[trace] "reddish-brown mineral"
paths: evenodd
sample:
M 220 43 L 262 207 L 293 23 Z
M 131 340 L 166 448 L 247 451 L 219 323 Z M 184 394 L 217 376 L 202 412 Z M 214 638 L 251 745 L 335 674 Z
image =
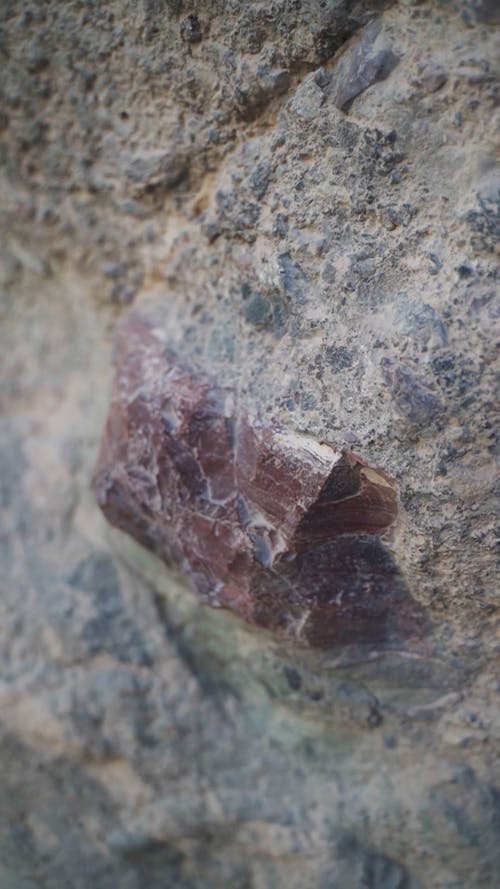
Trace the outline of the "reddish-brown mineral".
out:
M 179 567 L 205 602 L 232 609 L 247 620 L 319 646 L 356 642 L 387 642 L 413 631 L 420 618 L 392 557 L 378 538 L 394 524 L 398 510 L 395 487 L 382 471 L 367 466 L 359 457 L 338 451 L 307 436 L 266 424 L 237 404 L 234 390 L 217 385 L 209 375 L 185 363 L 167 347 L 164 334 L 135 313 L 122 325 L 116 351 L 116 381 L 94 481 L 99 503 L 108 520 L 160 555 L 167 564 Z

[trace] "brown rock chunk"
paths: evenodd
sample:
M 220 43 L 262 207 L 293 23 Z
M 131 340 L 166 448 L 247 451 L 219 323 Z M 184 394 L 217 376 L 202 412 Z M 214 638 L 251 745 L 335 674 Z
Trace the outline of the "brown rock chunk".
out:
M 357 456 L 340 452 L 305 435 L 265 424 L 236 403 L 234 391 L 216 385 L 209 375 L 184 363 L 166 346 L 164 333 L 132 313 L 121 328 L 116 354 L 117 371 L 114 392 L 94 479 L 98 501 L 109 521 L 155 551 L 167 564 L 179 566 L 200 596 L 210 604 L 228 607 L 250 621 L 316 645 L 388 641 L 396 631 L 411 631 L 411 622 L 399 620 L 400 608 L 411 600 L 393 560 L 376 536 L 390 529 L 397 516 L 397 495 L 394 485 L 382 471 L 368 467 Z

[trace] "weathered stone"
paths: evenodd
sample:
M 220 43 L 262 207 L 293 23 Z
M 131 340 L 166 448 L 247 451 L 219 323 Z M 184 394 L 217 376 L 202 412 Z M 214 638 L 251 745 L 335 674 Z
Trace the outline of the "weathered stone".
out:
M 216 889 L 227 887 L 270 889 L 497 887 L 499 868 L 497 769 L 499 741 L 497 608 L 498 486 L 491 477 L 498 455 L 496 250 L 499 219 L 492 122 L 497 104 L 498 1 L 406 2 L 185 0 L 0 3 L 0 335 L 2 339 L 0 454 L 0 885 L 4 889 L 111 889 Z M 402 504 L 394 536 L 343 534 L 281 562 L 258 618 L 275 633 L 250 625 L 228 610 L 206 608 L 173 571 L 130 537 L 105 525 L 89 483 L 109 402 L 112 339 L 132 292 L 140 312 L 153 296 L 168 341 L 189 370 L 200 368 L 238 394 L 238 408 L 259 416 L 265 428 L 295 430 L 354 449 L 396 478 Z M 355 97 L 348 116 L 335 105 L 345 41 L 376 20 L 381 26 L 370 53 L 392 50 L 400 59 L 391 76 Z M 314 591 L 307 646 L 282 639 L 287 581 Z M 418 81 L 428 59 L 448 73 L 447 85 L 429 95 Z M 429 615 L 429 632 L 415 644 L 404 628 L 421 620 L 404 587 Z M 183 40 L 182 23 L 192 13 L 200 19 L 202 42 Z M 269 570 L 259 564 L 252 595 L 269 589 Z M 365 634 L 368 615 L 372 641 L 366 649 L 345 638 L 346 632 Z M 336 601 L 327 605 L 326 569 L 331 572 Z M 123 275 L 108 277 L 108 263 L 124 264 Z M 346 576 L 350 594 L 335 595 Z M 300 630 L 297 602 L 289 615 Z
M 414 424 L 420 429 L 428 426 L 444 413 L 444 408 L 438 396 L 417 378 L 410 368 L 387 357 L 382 360 L 382 372 L 385 380 L 401 412 L 410 423 Z
M 446 71 L 437 63 L 430 61 L 420 66 L 419 73 L 418 82 L 427 93 L 433 93 L 442 88 L 448 79 Z
M 399 60 L 397 56 L 387 47 L 375 49 L 374 44 L 379 31 L 379 25 L 373 22 L 366 26 L 360 35 L 356 35 L 352 40 L 352 45 L 343 51 L 336 74 L 336 86 L 335 105 L 341 110 L 347 112 L 355 98 L 369 88 L 372 84 L 386 79 L 397 65 Z
M 135 195 L 139 196 L 149 193 L 158 192 L 162 193 L 174 187 L 185 177 L 188 165 L 188 160 L 186 156 L 173 149 L 167 152 L 156 152 L 149 156 L 142 155 L 132 159 L 127 167 L 126 174 L 132 186 Z
M 298 303 L 303 303 L 307 298 L 307 294 L 306 290 L 307 284 L 307 279 L 300 265 L 293 261 L 289 253 L 281 253 L 278 258 L 278 263 L 280 280 L 283 291 Z
M 196 43 L 202 40 L 202 30 L 200 22 L 197 16 L 193 14 L 189 14 L 181 23 L 181 35 L 183 40 L 189 43 Z
M 167 563 L 179 567 L 205 602 L 232 609 L 246 619 L 316 645 L 353 642 L 385 643 L 398 632 L 417 635 L 421 628 L 420 616 L 391 557 L 374 535 L 384 534 L 394 525 L 397 514 L 396 488 L 382 471 L 366 466 L 360 458 L 286 429 L 264 423 L 237 403 L 234 391 L 217 384 L 208 374 L 189 366 L 167 347 L 165 333 L 135 313 L 122 325 L 116 356 L 117 372 L 114 393 L 94 482 L 99 502 L 109 520 L 157 552 Z

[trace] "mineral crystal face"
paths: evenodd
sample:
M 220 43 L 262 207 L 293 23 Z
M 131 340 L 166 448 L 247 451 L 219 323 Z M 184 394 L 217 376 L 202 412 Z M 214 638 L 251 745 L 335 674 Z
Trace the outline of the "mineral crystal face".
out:
M 316 646 L 365 642 L 381 644 L 414 632 L 421 621 L 419 610 L 410 596 L 395 563 L 379 538 L 393 526 L 397 515 L 397 494 L 393 483 L 381 470 L 368 467 L 360 458 L 304 435 L 266 424 L 237 403 L 234 391 L 216 384 L 208 374 L 185 363 L 166 345 L 163 333 L 134 312 L 121 328 L 117 345 L 115 386 L 94 480 L 98 501 L 108 520 L 157 553 L 167 564 L 179 567 L 198 594 L 209 604 L 229 608 L 249 621 Z

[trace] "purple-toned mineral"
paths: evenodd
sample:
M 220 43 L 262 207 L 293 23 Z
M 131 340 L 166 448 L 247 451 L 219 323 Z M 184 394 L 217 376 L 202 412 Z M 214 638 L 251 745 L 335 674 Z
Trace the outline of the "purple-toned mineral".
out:
M 359 458 L 301 434 L 265 423 L 238 404 L 233 390 L 215 383 L 208 374 L 185 363 L 167 346 L 164 333 L 133 312 L 121 327 L 117 344 L 115 386 L 94 479 L 98 501 L 108 520 L 154 551 L 168 564 L 179 567 L 204 602 L 229 608 L 251 622 L 317 646 L 365 642 L 382 644 L 413 632 L 421 617 L 393 560 L 377 536 L 389 530 L 397 517 L 397 491 L 383 471 L 369 467 Z

